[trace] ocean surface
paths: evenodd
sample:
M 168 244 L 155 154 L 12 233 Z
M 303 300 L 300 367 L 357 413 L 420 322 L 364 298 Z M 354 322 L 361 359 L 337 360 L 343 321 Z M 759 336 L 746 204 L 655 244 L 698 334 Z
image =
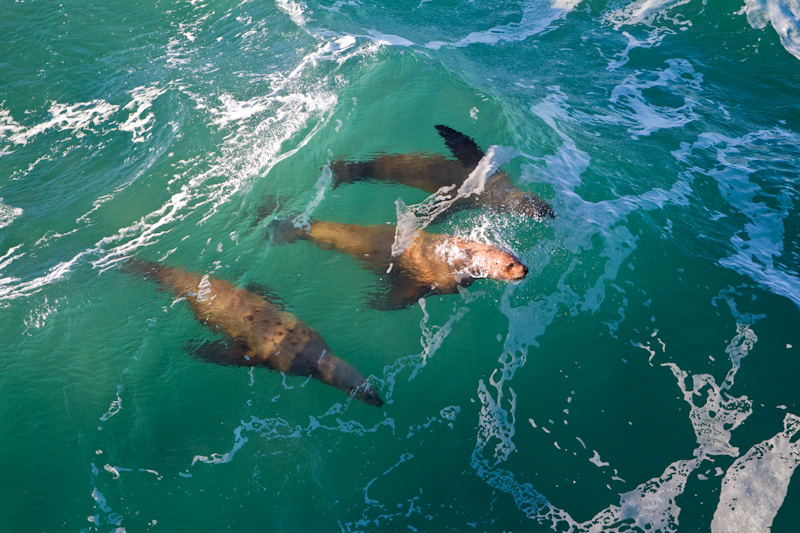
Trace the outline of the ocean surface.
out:
M 800 2 L 796 0 L 651 0 L 383 1 L 218 0 L 66 2 L 5 1 L 0 22 L 0 532 L 360 531 L 593 532 L 641 531 L 792 532 L 800 521 L 800 249 Z M 260 287 L 323 336 L 333 352 L 368 376 L 386 403 L 377 409 L 316 381 L 259 368 L 216 365 L 197 355 L 196 346 L 223 338 L 196 320 L 186 302 L 120 266 L 131 256 L 223 279 L 241 287 Z M 300 221 L 326 220 L 366 225 L 398 222 L 507 247 L 531 269 L 522 282 L 480 279 L 457 294 L 433 294 L 404 309 L 380 310 L 371 301 L 383 280 L 352 257 L 305 242 L 279 244 L 265 237 L 271 221 L 288 213 Z M 478 208 L 436 218 L 429 193 L 406 185 L 368 180 L 334 188 L 330 164 L 388 154 L 451 154 L 433 126 L 442 124 L 464 133 L 496 159 L 517 187 L 549 201 L 557 217 L 543 220 Z

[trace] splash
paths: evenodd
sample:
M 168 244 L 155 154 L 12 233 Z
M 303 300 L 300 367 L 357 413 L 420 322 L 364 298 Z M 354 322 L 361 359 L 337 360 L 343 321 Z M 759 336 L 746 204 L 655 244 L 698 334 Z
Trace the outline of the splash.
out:
M 0 228 L 6 227 L 13 223 L 14 220 L 20 217 L 23 213 L 23 209 L 9 206 L 3 202 L 3 198 L 0 198 Z
M 622 26 L 644 25 L 650 27 L 659 22 L 667 20 L 677 24 L 691 24 L 686 21 L 680 21 L 678 15 L 670 17 L 669 12 L 690 2 L 690 0 L 637 0 L 625 6 L 605 11 L 602 17 L 602 21 L 613 25 L 615 30 L 619 30 Z M 616 2 L 613 6 L 620 5 Z
M 514 148 L 497 146 L 491 146 L 476 167 L 458 189 L 455 195 L 450 194 L 456 186 L 443 187 L 420 203 L 408 206 L 399 197 L 396 201 L 397 219 L 395 238 L 392 248 L 392 256 L 396 257 L 401 254 L 413 243 L 420 230 L 428 226 L 440 215 L 452 207 L 457 201 L 473 195 L 480 195 L 483 191 L 488 178 L 492 175 L 503 165 L 522 154 Z
M 745 0 L 745 5 L 741 10 L 746 14 L 748 23 L 755 29 L 764 29 L 769 22 L 779 36 L 782 45 L 792 55 L 800 60 L 800 1 L 796 0 Z

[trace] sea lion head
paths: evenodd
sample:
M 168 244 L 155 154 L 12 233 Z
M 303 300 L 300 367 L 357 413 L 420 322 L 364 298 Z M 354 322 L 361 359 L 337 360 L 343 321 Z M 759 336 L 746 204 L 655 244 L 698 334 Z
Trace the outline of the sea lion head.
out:
M 511 196 L 507 201 L 506 206 L 508 210 L 521 213 L 531 218 L 541 219 L 546 218 L 555 218 L 555 215 L 550 204 L 532 195 L 523 193 L 523 194 Z
M 503 212 L 518 213 L 534 219 L 555 218 L 555 214 L 550 204 L 538 197 L 515 187 L 506 173 L 501 171 L 492 176 L 486 184 L 484 193 L 482 195 L 482 202 L 489 207 Z
M 356 398 L 370 405 L 379 407 L 383 405 L 383 401 L 380 397 L 376 387 L 368 382 L 366 381 L 351 390 L 351 394 Z
M 471 260 L 471 265 L 487 277 L 498 280 L 511 281 L 524 279 L 527 274 L 528 269 L 516 256 L 495 246 L 479 243 L 475 243 L 481 245 L 472 249 Z
M 457 272 L 463 272 L 474 278 L 489 278 L 506 281 L 522 280 L 527 274 L 528 269 L 515 255 L 494 245 L 471 241 L 463 241 L 458 239 L 447 243 L 444 247 L 440 248 L 440 252 L 445 256 L 449 263 L 455 267 Z

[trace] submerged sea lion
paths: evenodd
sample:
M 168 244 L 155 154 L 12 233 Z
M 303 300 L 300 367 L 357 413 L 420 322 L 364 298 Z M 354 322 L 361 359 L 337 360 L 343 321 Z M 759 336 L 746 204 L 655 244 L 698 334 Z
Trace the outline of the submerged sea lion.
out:
M 212 277 L 133 258 L 126 266 L 128 270 L 141 273 L 157 280 L 179 297 L 187 300 L 198 320 L 216 331 L 223 331 L 232 340 L 225 353 L 217 358 L 219 363 L 246 366 L 263 366 L 284 373 L 311 377 L 341 390 L 370 405 L 381 406 L 383 402 L 376 389 L 353 367 L 333 354 L 320 334 L 299 320 L 296 316 L 257 294 Z
M 338 160 L 331 163 L 334 187 L 342 184 L 368 179 L 394 181 L 433 193 L 446 186 L 461 186 L 485 154 L 470 137 L 446 126 L 436 125 L 437 130 L 457 160 L 451 159 L 441 155 L 421 153 L 383 155 L 367 161 L 354 161 Z M 534 218 L 555 217 L 549 204 L 533 194 L 522 191 L 513 185 L 507 173 L 499 170 L 488 178 L 483 192 L 479 195 L 472 195 L 458 200 L 450 209 L 455 210 L 480 205 L 497 210 L 520 213 Z
M 283 243 L 301 239 L 307 240 L 324 249 L 333 249 L 365 262 L 388 275 L 390 286 L 386 304 L 378 307 L 392 309 L 406 307 L 428 293 L 456 293 L 459 285 L 465 286 L 482 277 L 508 281 L 523 279 L 529 270 L 513 254 L 495 246 L 451 236 L 420 231 L 411 245 L 396 257 L 392 257 L 392 245 L 395 239 L 395 226 L 386 224 L 366 226 L 325 221 L 312 221 L 308 229 L 297 228 L 290 222 L 282 220 L 272 221 L 269 233 L 275 242 Z

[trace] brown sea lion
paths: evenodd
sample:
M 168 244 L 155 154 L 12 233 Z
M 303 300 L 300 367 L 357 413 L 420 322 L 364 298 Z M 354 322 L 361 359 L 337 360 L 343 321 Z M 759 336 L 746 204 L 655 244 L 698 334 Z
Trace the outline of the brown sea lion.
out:
M 392 256 L 392 245 L 395 240 L 395 226 L 387 224 L 366 226 L 325 221 L 312 221 L 307 229 L 297 228 L 289 221 L 277 220 L 272 222 L 269 233 L 275 242 L 283 243 L 301 239 L 307 240 L 324 249 L 333 249 L 365 262 L 387 275 L 390 286 L 386 301 L 379 308 L 394 309 L 408 306 L 429 293 L 456 293 L 459 286 L 467 286 L 478 278 L 487 277 L 498 280 L 510 281 L 523 279 L 529 270 L 513 254 L 495 246 L 451 236 L 420 231 L 412 243 L 399 256 Z
M 215 331 L 222 331 L 232 340 L 224 354 L 216 356 L 218 363 L 246 366 L 263 366 L 283 373 L 311 377 L 334 387 L 370 405 L 381 406 L 383 402 L 376 389 L 353 367 L 333 354 L 320 334 L 302 322 L 295 316 L 260 295 L 216 278 L 137 259 L 129 260 L 126 266 L 127 270 L 144 274 L 155 279 L 168 288 L 178 297 L 186 299 L 198 320 Z
M 393 181 L 434 193 L 443 187 L 453 186 L 460 187 L 485 155 L 472 138 L 447 126 L 436 125 L 437 130 L 456 159 L 434 154 L 420 153 L 382 155 L 367 161 L 356 161 L 338 160 L 331 163 L 334 188 L 340 184 L 369 179 Z M 538 197 L 515 187 L 507 173 L 500 169 L 488 178 L 483 192 L 479 195 L 472 195 L 459 199 L 450 209 L 450 213 L 465 208 L 484 206 L 492 209 L 523 214 L 530 217 L 540 219 L 546 217 L 554 218 L 554 213 L 550 205 Z

